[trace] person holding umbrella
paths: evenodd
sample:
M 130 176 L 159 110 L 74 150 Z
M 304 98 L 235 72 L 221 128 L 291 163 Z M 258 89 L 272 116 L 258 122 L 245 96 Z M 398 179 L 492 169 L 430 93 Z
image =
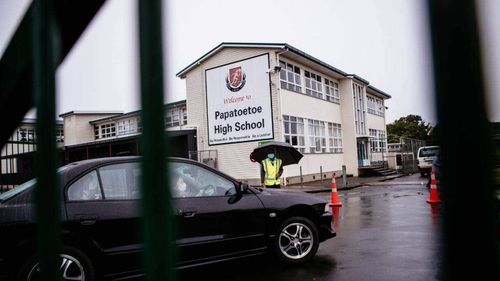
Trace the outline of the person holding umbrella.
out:
M 274 153 L 271 152 L 267 154 L 267 158 L 261 161 L 261 181 L 266 188 L 281 188 L 281 183 L 280 178 L 283 172 L 282 159 L 276 158 Z
M 282 187 L 280 178 L 283 172 L 283 167 L 289 165 L 298 163 L 303 156 L 298 150 L 289 143 L 276 141 L 269 141 L 264 143 L 260 143 L 250 154 L 250 161 L 259 163 L 261 166 L 261 182 L 265 187 L 278 188 Z

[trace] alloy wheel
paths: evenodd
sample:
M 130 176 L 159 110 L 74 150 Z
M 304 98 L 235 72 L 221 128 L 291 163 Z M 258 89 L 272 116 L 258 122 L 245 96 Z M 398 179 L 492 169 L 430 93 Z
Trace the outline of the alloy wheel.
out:
M 281 251 L 283 255 L 290 259 L 298 260 L 307 256 L 313 247 L 314 239 L 311 229 L 306 225 L 302 223 L 292 223 L 283 228 L 280 234 L 279 239 L 279 246 Z
M 74 257 L 62 253 L 61 258 L 61 262 L 59 266 L 59 275 L 62 280 L 81 281 L 85 281 L 85 271 L 81 263 Z M 32 281 L 40 280 L 40 270 L 39 263 L 36 263 L 29 272 L 27 280 Z

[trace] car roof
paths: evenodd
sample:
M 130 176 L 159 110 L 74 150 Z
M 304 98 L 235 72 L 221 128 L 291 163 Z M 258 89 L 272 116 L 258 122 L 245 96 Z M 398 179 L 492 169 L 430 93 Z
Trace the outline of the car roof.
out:
M 434 148 L 440 148 L 440 146 L 422 146 L 424 147 L 420 147 L 419 150 L 423 149 Z

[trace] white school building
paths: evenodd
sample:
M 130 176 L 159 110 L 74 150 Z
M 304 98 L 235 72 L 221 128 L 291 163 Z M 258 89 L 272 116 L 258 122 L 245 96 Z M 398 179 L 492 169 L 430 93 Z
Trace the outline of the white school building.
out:
M 195 129 L 199 161 L 214 161 L 218 169 L 238 179 L 247 180 L 251 183 L 259 183 L 259 164 L 251 161 L 248 156 L 259 143 L 274 140 L 290 143 L 305 155 L 299 164 L 286 166 L 283 175 L 285 184 L 300 182 L 300 176 L 305 181 L 329 177 L 334 172 L 339 172 L 345 164 L 348 174 L 358 175 L 360 169 L 383 161 L 386 142 L 385 100 L 391 96 L 371 85 L 367 80 L 356 75 L 347 73 L 287 44 L 261 43 L 222 43 L 180 71 L 177 76 L 186 82 L 187 125 Z

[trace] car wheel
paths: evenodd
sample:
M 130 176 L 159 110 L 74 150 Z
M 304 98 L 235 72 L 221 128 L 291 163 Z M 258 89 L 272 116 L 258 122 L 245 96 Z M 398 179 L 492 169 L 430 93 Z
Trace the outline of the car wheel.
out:
M 68 280 L 91 281 L 95 280 L 95 270 L 89 258 L 84 253 L 77 249 L 72 247 L 68 247 L 64 246 L 60 257 L 59 276 L 61 280 Z M 41 280 L 39 264 L 37 257 L 37 255 L 32 255 L 23 265 L 16 280 L 24 280 L 28 281 Z
M 289 263 L 299 263 L 304 262 L 312 258 L 316 254 L 319 243 L 319 238 L 318 231 L 314 223 L 308 219 L 303 217 L 292 217 L 285 220 L 280 226 L 274 241 L 274 251 L 280 260 Z

